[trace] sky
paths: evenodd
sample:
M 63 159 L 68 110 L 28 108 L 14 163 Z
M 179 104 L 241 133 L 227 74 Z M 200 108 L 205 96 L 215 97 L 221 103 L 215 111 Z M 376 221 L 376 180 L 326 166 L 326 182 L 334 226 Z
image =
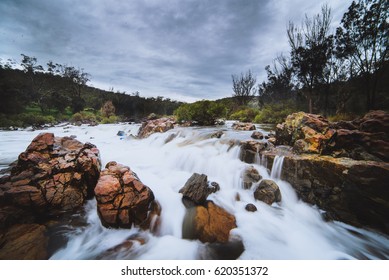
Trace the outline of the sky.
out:
M 233 95 L 231 74 L 237 75 L 250 69 L 256 77 L 259 84 L 266 79 L 265 66 L 271 64 L 277 55 L 290 53 L 286 34 L 286 30 L 289 20 L 300 25 L 306 14 L 310 17 L 320 12 L 322 6 L 327 3 L 332 9 L 332 25 L 334 29 L 338 26 L 342 16 L 352 1 L 348 0 L 207 0 L 130 0 L 126 1 L 114 0 L 107 1 L 95 0 L 0 0 L 0 57 L 3 61 L 10 58 L 20 62 L 22 53 L 37 58 L 39 63 L 45 66 L 48 61 L 82 68 L 92 76 L 89 85 L 104 89 L 130 93 L 139 91 L 141 96 L 150 97 L 161 96 L 175 100 L 190 102 L 203 99 L 215 100 Z

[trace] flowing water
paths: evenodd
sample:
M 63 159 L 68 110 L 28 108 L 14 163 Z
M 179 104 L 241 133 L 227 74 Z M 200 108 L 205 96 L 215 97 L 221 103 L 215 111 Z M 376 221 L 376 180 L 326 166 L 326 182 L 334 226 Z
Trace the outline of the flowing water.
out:
M 151 188 L 162 207 L 160 234 L 158 236 L 136 229 L 108 229 L 101 226 L 96 210 L 96 203 L 93 199 L 86 204 L 84 211 L 72 218 L 81 222 L 65 224 L 53 234 L 62 238 L 61 246 L 55 250 L 51 259 L 192 259 L 207 258 L 207 245 L 195 240 L 186 240 L 182 238 L 182 227 L 186 209 L 181 201 L 180 189 L 194 172 L 206 174 L 209 180 L 219 183 L 221 189 L 208 198 L 235 216 L 238 228 L 231 230 L 231 236 L 242 240 L 245 250 L 239 259 L 389 259 L 389 241 L 388 237 L 364 229 L 356 228 L 340 222 L 326 222 L 322 217 L 322 210 L 300 201 L 290 184 L 280 179 L 283 157 L 276 157 L 273 169 L 270 173 L 262 164 L 265 158 L 258 158 L 253 165 L 265 179 L 272 179 L 279 185 L 283 200 L 270 206 L 254 199 L 253 188 L 249 190 L 243 189 L 241 176 L 244 169 L 249 165 L 239 160 L 240 149 L 238 145 L 231 145 L 231 140 L 242 140 L 250 138 L 251 132 L 239 132 L 231 130 L 231 122 L 225 125 L 217 128 L 177 128 L 162 134 L 156 133 L 143 140 L 134 139 L 140 125 L 119 124 L 90 127 L 58 126 L 47 130 L 58 136 L 76 135 L 78 140 L 95 144 L 100 149 L 103 166 L 109 161 L 116 161 L 130 167 L 139 177 L 142 182 Z M 40 131 L 0 131 L 0 169 L 14 161 Z M 138 240 L 130 250 L 114 248 L 130 238 Z M 249 203 L 255 204 L 258 212 L 247 212 L 244 207 Z M 224 135 L 219 139 L 209 137 L 218 130 L 224 130 Z M 125 131 L 126 136 L 116 136 L 119 130 Z M 239 193 L 240 200 L 235 199 Z

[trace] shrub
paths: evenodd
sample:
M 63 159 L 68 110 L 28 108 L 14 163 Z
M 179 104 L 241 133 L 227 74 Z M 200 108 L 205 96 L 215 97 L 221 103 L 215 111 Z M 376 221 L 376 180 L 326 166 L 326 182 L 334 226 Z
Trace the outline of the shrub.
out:
M 76 113 L 71 117 L 71 121 L 74 122 L 89 123 L 98 121 L 97 120 L 96 116 L 93 112 L 87 111 L 82 111 L 77 113 Z
M 237 120 L 244 122 L 252 122 L 256 116 L 257 114 L 258 116 L 259 111 L 258 109 L 248 108 L 244 108 L 231 114 L 230 119 Z
M 287 116 L 293 113 L 297 110 L 293 102 L 289 101 L 285 101 L 287 102 L 274 103 L 266 104 L 259 112 L 255 117 L 254 120 L 255 123 L 270 123 L 274 124 L 281 123 L 284 121 Z
M 101 122 L 101 123 L 105 124 L 116 123 L 119 121 L 119 117 L 115 116 L 116 115 L 111 115 L 111 116 L 107 118 L 108 117 L 103 117 L 103 118 Z
M 227 108 L 222 104 L 214 101 L 202 100 L 203 101 L 198 101 L 194 103 L 188 104 L 184 104 L 182 105 L 174 111 L 174 115 L 176 116 L 178 121 L 194 121 L 201 125 L 214 125 L 217 119 L 225 117 Z
M 338 114 L 331 116 L 328 117 L 328 120 L 332 122 L 345 121 L 349 121 L 353 120 L 357 118 L 357 116 L 353 114 L 343 113 L 339 113 L 341 114 Z

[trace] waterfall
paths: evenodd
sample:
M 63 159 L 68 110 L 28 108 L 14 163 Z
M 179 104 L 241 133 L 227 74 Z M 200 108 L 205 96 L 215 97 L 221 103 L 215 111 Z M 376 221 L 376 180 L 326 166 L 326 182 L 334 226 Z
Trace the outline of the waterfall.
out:
M 274 159 L 272 168 L 271 172 L 270 177 L 274 179 L 281 179 L 281 175 L 284 158 L 284 156 L 282 156 L 276 155 Z
M 94 200 L 88 202 L 81 214 L 86 223 L 70 225 L 57 234 L 65 235 L 66 243 L 51 256 L 52 259 L 185 259 L 199 259 L 199 252 L 208 246 L 197 240 L 182 239 L 182 226 L 186 210 L 181 200 L 182 196 L 179 191 L 194 172 L 206 174 L 209 181 L 217 182 L 221 189 L 207 198 L 236 217 L 237 228 L 230 233 L 241 238 L 246 249 L 239 259 L 356 259 L 389 259 L 389 239 L 385 236 L 337 222 L 326 222 L 318 209 L 299 200 L 290 184 L 280 179 L 284 156 L 275 156 L 270 176 L 279 185 L 283 200 L 277 205 L 268 205 L 254 198 L 252 189 L 242 189 L 241 184 L 241 174 L 249 165 L 239 159 L 240 146 L 236 145 L 231 146 L 230 140 L 250 140 L 250 132 L 237 132 L 225 126 L 225 135 L 220 139 L 210 137 L 218 128 L 177 128 L 166 133 L 156 133 L 145 139 L 135 139 L 131 137 L 120 137 L 116 136 L 118 129 L 133 134 L 140 125 L 116 124 L 92 126 L 83 126 L 79 127 L 71 126 L 65 131 L 60 127 L 54 127 L 49 130 L 57 136 L 76 135 L 78 140 L 95 144 L 101 152 L 102 166 L 113 160 L 129 166 L 139 177 L 142 182 L 153 190 L 155 196 L 162 208 L 160 234 L 156 236 L 137 228 L 127 229 L 107 229 L 102 226 L 98 217 Z M 24 131 L 0 132 L 0 155 L 6 155 L 10 163 L 25 148 L 39 131 L 32 132 Z M 269 175 L 265 165 L 266 157 L 258 158 L 252 165 L 264 179 L 268 179 Z M 133 238 L 146 241 L 142 245 L 138 241 L 130 251 L 120 245 L 127 240 Z M 255 205 L 258 211 L 250 213 L 244 209 L 248 203 Z M 119 245 L 119 249 L 111 250 Z

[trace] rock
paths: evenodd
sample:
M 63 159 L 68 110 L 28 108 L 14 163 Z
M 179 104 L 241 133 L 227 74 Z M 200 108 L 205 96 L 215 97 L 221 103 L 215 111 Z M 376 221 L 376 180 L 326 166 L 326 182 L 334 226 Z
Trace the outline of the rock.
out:
M 121 243 L 107 250 L 96 257 L 96 259 L 101 260 L 108 260 L 112 259 L 114 260 L 119 258 L 122 259 L 129 259 L 127 258 L 133 259 L 136 255 L 137 251 L 135 250 L 146 243 L 146 241 L 143 237 L 133 236 L 135 237 L 130 237 Z
M 253 204 L 250 203 L 245 206 L 245 210 L 249 212 L 255 212 L 257 211 L 257 207 Z
M 243 187 L 245 189 L 249 189 L 251 188 L 253 184 L 258 183 L 262 178 L 257 169 L 256 170 L 253 166 L 249 166 L 244 170 L 242 175 Z
M 220 188 L 218 184 L 214 182 L 210 184 L 208 183 L 208 179 L 206 175 L 202 174 L 194 173 L 188 180 L 185 184 L 179 191 L 179 193 L 182 193 L 184 198 L 188 199 L 196 204 L 203 204 L 206 200 L 209 195 L 219 190 Z
M 389 114 L 384 111 L 378 110 L 374 111 L 370 111 L 361 119 L 353 121 L 356 123 L 359 123 L 359 128 L 361 131 L 374 133 L 379 132 L 385 132 L 386 134 L 386 141 L 388 140 L 389 124 Z
M 232 128 L 236 130 L 240 130 L 247 131 L 256 130 L 256 128 L 254 124 L 250 123 L 239 122 L 235 122 L 232 126 Z
M 154 113 L 152 113 L 148 115 L 147 120 L 154 120 L 158 119 L 158 116 Z
M 283 166 L 281 174 L 281 178 L 289 182 L 303 201 L 315 205 L 324 210 L 334 219 L 359 227 L 369 227 L 387 234 L 389 234 L 389 222 L 387 218 L 387 213 L 389 213 L 389 194 L 387 184 L 389 177 L 389 163 L 374 161 L 362 161 L 344 157 L 340 158 L 310 154 L 299 155 L 293 154 L 289 154 L 284 157 Z M 264 155 L 267 158 L 268 168 L 272 167 L 273 161 L 277 151 L 265 152 Z
M 324 150 L 326 145 L 331 139 L 335 132 L 333 129 L 330 129 L 328 120 L 319 115 L 310 114 L 302 112 L 298 112 L 290 115 L 286 118 L 285 122 L 276 126 L 276 145 L 285 145 L 294 146 L 296 141 L 300 140 L 296 148 L 296 152 L 313 153 L 320 153 Z
M 139 130 L 138 135 L 139 138 L 145 138 L 149 136 L 154 133 L 158 132 L 162 133 L 174 128 L 175 120 L 171 118 L 159 118 L 161 119 L 157 119 L 149 120 L 147 121 L 142 123 L 142 125 Z
M 48 258 L 47 252 L 48 238 L 45 236 L 46 230 L 45 226 L 37 224 L 15 224 L 7 229 L 0 232 L 0 260 L 43 260 Z
M 14 223 L 18 223 L 18 219 L 9 216 L 9 209 L 14 209 L 15 213 L 19 213 L 21 221 L 32 221 L 50 216 L 54 216 L 64 212 L 73 210 L 83 205 L 87 198 L 91 197 L 100 172 L 100 165 L 99 150 L 93 145 L 89 143 L 84 144 L 75 139 L 68 137 L 56 137 L 51 133 L 42 133 L 36 137 L 23 153 L 19 155 L 17 164 L 12 168 L 10 176 L 0 181 L 0 213 L 1 228 Z
M 109 162 L 101 173 L 100 177 L 94 190 L 97 203 L 98 213 L 103 226 L 117 228 L 130 228 L 137 225 L 143 229 L 148 229 L 154 225 L 160 214 L 161 210 L 159 204 L 155 201 L 153 191 L 141 182 L 135 173 L 131 171 L 129 167 L 113 162 Z
M 214 132 L 212 135 L 211 133 L 211 138 L 221 138 L 224 133 L 222 130 L 218 130 L 220 131 Z
M 344 156 L 359 160 L 370 160 L 389 161 L 389 115 L 383 111 L 371 111 L 362 118 L 350 122 L 340 121 L 342 122 L 331 123 L 322 116 L 300 112 L 289 115 L 286 119 L 284 123 L 277 125 L 276 132 L 276 145 L 292 145 L 296 154 L 309 153 L 330 155 L 337 156 Z
M 187 213 L 184 219 L 183 232 L 183 238 L 192 239 L 198 239 L 204 243 L 208 242 L 212 243 L 214 242 L 225 243 L 229 242 L 230 230 L 236 227 L 235 217 L 220 207 L 216 205 L 211 201 L 207 201 L 204 205 L 200 205 L 187 210 Z
M 200 260 L 236 260 L 245 250 L 243 242 L 239 237 L 232 236 L 227 243 L 217 243 L 219 242 L 212 243 L 208 243 L 200 248 L 198 255 Z
M 260 140 L 264 139 L 264 137 L 263 133 L 262 133 L 258 131 L 254 131 L 251 136 L 251 138 L 255 139 Z
M 256 159 L 259 155 L 259 153 L 267 148 L 268 148 L 269 144 L 265 142 L 261 142 L 253 140 L 249 140 L 247 141 L 243 141 L 239 144 L 241 145 L 240 152 L 240 156 L 239 156 L 241 160 L 247 163 L 255 163 Z
M 274 181 L 266 179 L 265 179 L 261 181 L 259 185 L 254 192 L 254 198 L 258 200 L 262 201 L 270 205 L 275 202 L 280 202 L 281 200 L 281 193 L 278 186 Z

